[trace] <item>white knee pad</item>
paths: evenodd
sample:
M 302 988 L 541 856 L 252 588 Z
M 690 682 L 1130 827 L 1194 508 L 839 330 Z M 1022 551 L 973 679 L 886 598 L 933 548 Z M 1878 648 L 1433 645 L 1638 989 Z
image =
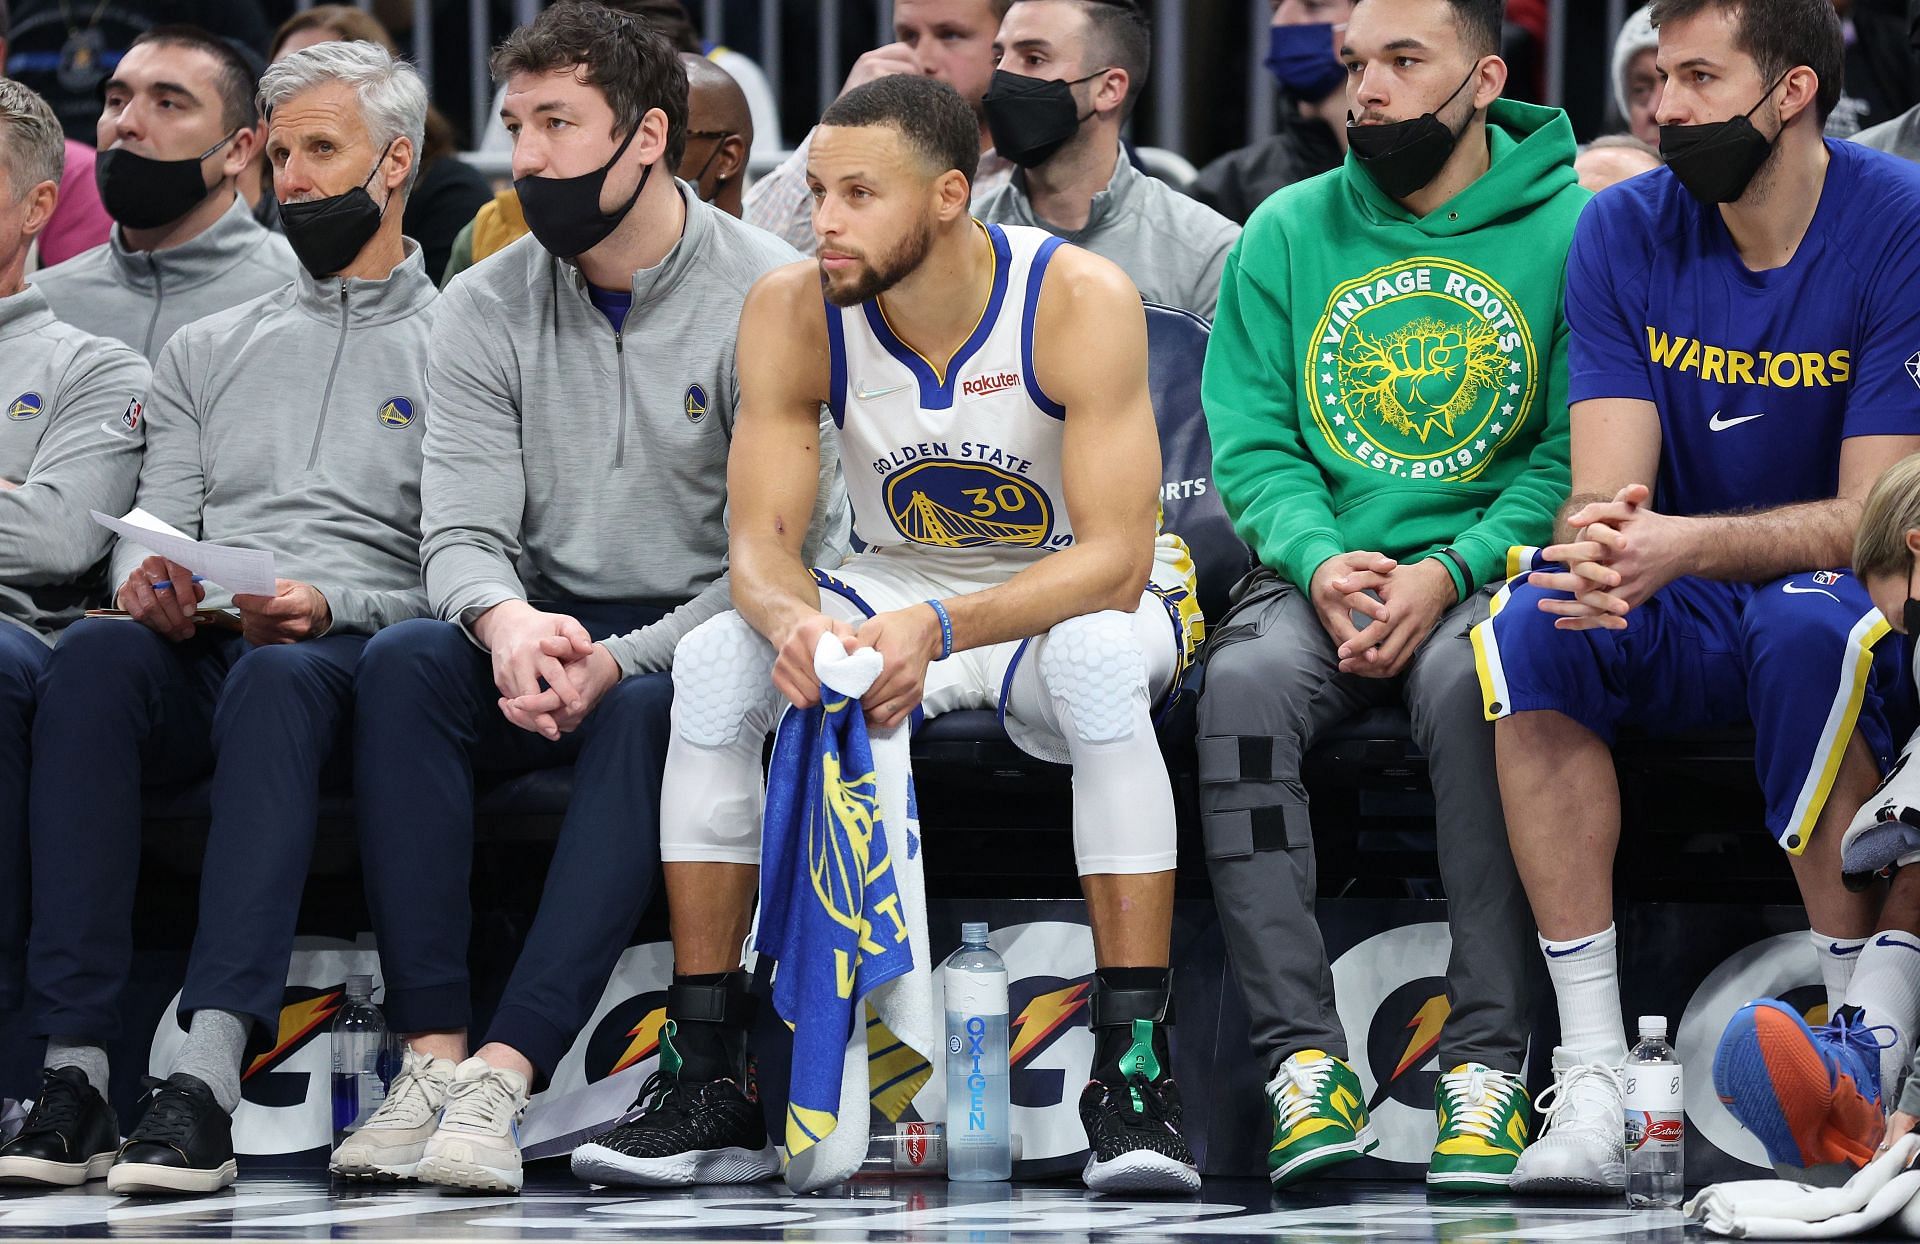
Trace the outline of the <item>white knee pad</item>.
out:
M 1135 637 L 1133 616 L 1112 609 L 1069 619 L 1050 629 L 1040 652 L 1040 674 L 1048 692 L 1069 720 L 1063 722 L 1080 741 L 1097 744 L 1118 742 L 1130 738 L 1147 700 L 1146 664 Z
M 686 634 L 676 648 L 673 661 L 674 715 L 680 735 L 688 742 L 707 747 L 725 747 L 736 743 L 748 721 L 770 704 L 776 694 L 770 678 L 775 656 L 772 646 L 735 611 L 726 611 L 702 623 Z

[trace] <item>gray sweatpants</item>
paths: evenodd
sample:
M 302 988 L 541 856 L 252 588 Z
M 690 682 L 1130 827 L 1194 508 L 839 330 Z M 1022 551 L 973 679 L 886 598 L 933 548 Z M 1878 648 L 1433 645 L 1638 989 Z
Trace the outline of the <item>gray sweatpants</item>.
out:
M 1331 968 L 1314 914 L 1316 867 L 1301 761 L 1324 731 L 1367 708 L 1405 700 L 1415 741 L 1428 757 L 1436 801 L 1439 872 L 1447 895 L 1452 945 L 1447 977 L 1451 1010 L 1438 1044 L 1442 1069 L 1476 1061 L 1506 1072 L 1519 1072 L 1528 1042 L 1529 976 L 1537 960 L 1531 915 L 1510 854 L 1495 767 L 1493 728 L 1484 718 L 1469 636 L 1471 625 L 1486 617 L 1490 593 L 1480 592 L 1447 613 L 1396 680 L 1377 680 L 1339 673 L 1336 649 L 1304 592 L 1261 569 L 1235 587 L 1233 609 L 1212 632 L 1198 717 L 1202 821 L 1212 883 L 1233 968 L 1251 1015 L 1253 1046 L 1271 1070 L 1295 1052 L 1318 1048 L 1345 1059 L 1349 1047 L 1336 1010 Z

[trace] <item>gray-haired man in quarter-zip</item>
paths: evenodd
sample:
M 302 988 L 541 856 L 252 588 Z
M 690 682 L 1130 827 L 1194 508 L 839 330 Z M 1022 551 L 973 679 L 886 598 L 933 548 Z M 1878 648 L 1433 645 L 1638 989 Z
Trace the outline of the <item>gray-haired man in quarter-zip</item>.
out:
M 440 621 L 410 621 L 375 638 L 358 671 L 355 781 L 365 846 L 383 859 L 366 877 L 392 1029 L 408 1040 L 405 1068 L 381 1111 L 335 1150 L 333 1170 L 352 1177 L 404 1177 L 469 1189 L 518 1190 L 523 1173 L 512 1124 L 535 1082 L 552 1072 L 587 1019 L 647 903 L 658 866 L 657 803 L 668 738 L 673 647 L 692 626 L 727 609 L 726 465 L 737 400 L 734 347 L 741 306 L 756 277 L 797 257 L 787 245 L 707 204 L 671 175 L 686 143 L 687 81 L 674 47 L 642 24 L 600 5 L 564 0 L 509 37 L 496 55 L 519 196 L 531 233 L 458 276 L 443 295 L 428 380 L 434 411 L 423 474 L 424 580 Z M 484 1040 L 469 1059 L 468 900 L 474 771 L 545 768 L 572 763 L 573 790 L 537 917 Z M 836 457 L 826 452 L 812 547 L 844 547 L 847 519 Z
M 92 333 L 124 341 L 153 361 L 180 326 L 282 287 L 298 268 L 286 239 L 259 226 L 235 191 L 235 178 L 259 148 L 254 79 L 246 61 L 222 40 L 194 27 L 161 27 L 136 39 L 103 87 L 95 173 L 104 206 L 117 223 L 106 243 L 32 277 L 59 318 Z
M 123 542 L 113 558 L 118 603 L 130 620 L 88 618 L 68 629 L 43 676 L 29 814 L 35 907 L 27 961 L 36 1032 L 49 1038 L 49 1061 L 103 1071 L 131 953 L 130 914 L 139 861 L 142 779 L 174 780 L 212 771 L 212 815 L 196 937 L 180 1007 L 188 1044 L 105 1174 L 113 1192 L 206 1193 L 234 1180 L 230 1114 L 238 1105 L 247 1036 L 273 1041 L 324 772 L 348 759 L 355 669 L 370 634 L 428 609 L 418 570 L 421 452 L 428 410 L 427 355 L 436 296 L 417 245 L 400 234 L 428 101 L 419 75 L 373 43 L 334 41 L 276 63 L 260 84 L 282 217 L 304 270 L 294 283 L 183 328 L 162 350 L 146 415 L 147 445 L 136 501 L 190 536 L 273 552 L 280 581 L 274 595 L 234 595 L 241 633 L 198 619 L 195 609 L 216 603 L 186 569 Z M 41 1174 L 96 1175 L 93 1152 L 66 1145 L 81 1169 L 41 1168 Z
M 59 122 L 47 102 L 18 82 L 0 76 L 0 1011 L 17 1007 L 21 993 L 20 953 L 26 931 L 26 817 L 29 745 L 36 686 L 55 638 L 101 591 L 101 568 L 111 537 L 86 516 L 89 508 L 120 512 L 132 499 L 141 453 L 141 414 L 151 370 L 131 349 L 57 321 L 36 289 L 22 283 L 27 252 L 56 212 L 65 153 Z M 76 1086 L 50 1082 L 37 1096 L 70 1094 Z

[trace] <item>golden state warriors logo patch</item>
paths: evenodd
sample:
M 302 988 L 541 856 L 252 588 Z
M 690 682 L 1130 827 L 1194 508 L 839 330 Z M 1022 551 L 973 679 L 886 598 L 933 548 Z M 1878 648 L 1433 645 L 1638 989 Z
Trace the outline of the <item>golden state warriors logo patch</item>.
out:
M 414 406 L 410 399 L 403 397 L 393 397 L 386 400 L 378 410 L 378 420 L 383 426 L 393 429 L 403 429 L 412 425 L 415 417 Z
M 983 464 L 939 459 L 917 463 L 888 477 L 884 489 L 885 505 L 895 528 L 910 542 L 944 548 L 962 548 L 992 545 L 1039 547 L 1046 544 L 1052 531 L 1052 509 L 1045 494 L 1027 478 Z
M 1312 363 L 1303 388 L 1320 431 L 1339 455 L 1386 474 L 1411 479 L 1475 479 L 1526 421 L 1539 381 L 1538 359 L 1528 323 L 1509 293 L 1485 273 L 1451 260 L 1421 256 L 1387 265 L 1333 289 L 1314 333 Z
M 7 408 L 7 417 L 14 421 L 25 421 L 34 419 L 43 413 L 44 403 L 40 393 L 28 391 L 19 395 Z
M 696 383 L 688 386 L 684 396 L 683 410 L 691 423 L 698 424 L 703 421 L 707 413 L 708 398 L 704 387 Z

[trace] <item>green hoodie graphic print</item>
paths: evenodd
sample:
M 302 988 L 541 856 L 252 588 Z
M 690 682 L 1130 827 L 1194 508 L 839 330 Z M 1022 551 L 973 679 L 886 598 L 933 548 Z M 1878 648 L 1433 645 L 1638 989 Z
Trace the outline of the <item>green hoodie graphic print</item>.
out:
M 1227 262 L 1204 372 L 1203 398 L 1213 445 L 1215 480 L 1236 529 L 1265 565 L 1304 589 L 1322 561 L 1348 551 L 1369 550 L 1412 563 L 1451 545 L 1470 569 L 1471 583 L 1442 557 L 1462 596 L 1505 573 L 1509 548 L 1545 544 L 1570 487 L 1564 295 L 1566 260 L 1577 217 L 1590 195 L 1576 184 L 1571 124 L 1558 110 L 1500 99 L 1488 112 L 1489 171 L 1425 217 L 1415 217 L 1376 186 L 1350 153 L 1340 169 L 1283 189 L 1257 208 Z

